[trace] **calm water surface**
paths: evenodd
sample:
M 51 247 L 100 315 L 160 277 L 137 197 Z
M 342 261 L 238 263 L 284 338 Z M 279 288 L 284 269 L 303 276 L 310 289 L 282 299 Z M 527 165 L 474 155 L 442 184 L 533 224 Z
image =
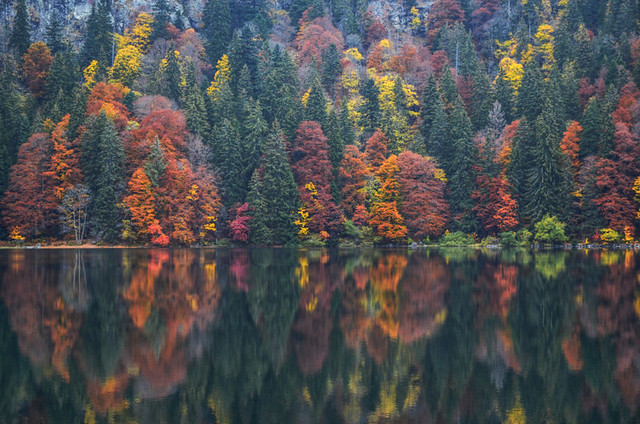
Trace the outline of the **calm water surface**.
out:
M 310 250 L 107 249 L 103 250 L 0 250 L 0 423 L 590 423 L 640 423 L 640 254 L 622 251 L 558 251 L 554 252 L 447 250 Z

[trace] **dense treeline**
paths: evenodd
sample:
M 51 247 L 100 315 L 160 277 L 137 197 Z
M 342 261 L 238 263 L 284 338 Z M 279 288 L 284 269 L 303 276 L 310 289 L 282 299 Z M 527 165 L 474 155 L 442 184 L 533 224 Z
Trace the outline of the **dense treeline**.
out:
M 636 235 L 640 192 L 640 104 L 640 45 L 637 1 L 532 0 L 517 2 L 438 0 L 428 7 L 408 0 L 392 17 L 363 2 L 294 0 L 285 8 L 258 1 L 208 0 L 197 28 L 185 28 L 184 21 L 166 0 L 157 0 L 149 10 L 135 10 L 131 27 L 115 33 L 109 1 L 94 3 L 81 45 L 71 45 L 66 38 L 64 17 L 52 16 L 44 41 L 30 40 L 28 8 L 23 0 L 17 2 L 8 45 L 3 49 L 0 91 L 0 182 L 4 235 L 15 241 L 56 238 L 165 245 L 214 243 L 295 244 L 379 243 L 433 240 L 456 230 L 480 238 L 516 232 L 523 241 L 540 221 L 558 223 L 573 240 L 632 241 Z

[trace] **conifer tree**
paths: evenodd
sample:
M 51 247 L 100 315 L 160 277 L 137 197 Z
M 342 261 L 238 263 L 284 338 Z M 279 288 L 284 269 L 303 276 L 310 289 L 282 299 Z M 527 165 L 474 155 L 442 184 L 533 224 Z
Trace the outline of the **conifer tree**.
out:
M 153 22 L 153 31 L 151 36 L 151 40 L 155 40 L 159 38 L 169 38 L 169 35 L 167 27 L 170 23 L 170 11 L 169 4 L 167 0 L 155 0 L 152 6 L 154 19 Z
M 109 3 L 105 0 L 98 0 L 92 7 L 91 14 L 87 21 L 87 32 L 81 56 L 82 67 L 89 65 L 91 61 L 96 60 L 101 68 L 100 71 L 106 75 L 106 68 L 112 65 L 113 33 L 113 24 L 111 19 Z
M 172 42 L 170 45 L 165 58 L 166 59 L 166 63 L 161 70 L 161 74 L 162 78 L 160 86 L 160 92 L 165 96 L 180 103 L 182 96 L 181 84 L 182 80 L 182 74 L 179 61 L 179 55 Z
M 432 72 L 430 75 L 422 95 L 422 107 L 420 113 L 422 120 L 420 131 L 425 142 L 428 142 L 435 117 L 437 105 L 440 96 L 437 90 L 437 83 L 435 77 Z
M 251 218 L 249 222 L 250 238 L 251 243 L 258 245 L 268 245 L 273 243 L 273 236 L 272 232 L 267 226 L 267 217 L 268 213 L 265 200 L 262 194 L 263 189 L 263 185 L 259 175 L 259 171 L 257 169 L 253 174 L 250 183 L 247 198 L 247 202 L 250 206 L 250 212 Z
M 207 53 L 211 63 L 217 63 L 220 58 L 227 52 L 228 45 L 231 40 L 231 16 L 229 0 L 207 0 L 203 13 L 203 31 Z
M 322 57 L 322 71 L 321 80 L 324 87 L 329 93 L 333 93 L 334 86 L 338 78 L 342 72 L 342 67 L 340 61 L 342 57 L 335 44 L 331 44 L 328 49 L 323 52 Z
M 305 110 L 305 120 L 318 122 L 322 126 L 323 130 L 326 128 L 327 122 L 326 102 L 322 87 L 318 78 L 315 77 L 307 100 L 307 104 Z
M 26 4 L 26 0 L 18 0 L 16 4 L 16 14 L 13 22 L 9 43 L 16 51 L 18 58 L 21 58 L 27 51 L 31 44 L 30 37 L 30 30 L 31 26 Z
M 55 55 L 65 49 L 65 46 L 62 39 L 62 34 L 63 26 L 58 12 L 54 10 L 51 16 L 49 24 L 46 29 L 46 43 L 50 50 L 53 55 Z
M 263 155 L 259 164 L 261 193 L 264 200 L 266 213 L 264 221 L 265 227 L 269 229 L 272 235 L 271 244 L 291 244 L 295 242 L 296 232 L 296 227 L 294 223 L 295 217 L 299 204 L 297 187 L 286 154 L 282 132 L 276 120 L 267 137 Z
M 524 65 L 524 74 L 522 78 L 522 84 L 519 90 L 516 102 L 517 113 L 520 117 L 525 116 L 529 122 L 535 122 L 542 109 L 543 100 L 542 96 L 544 85 L 543 75 L 535 59 Z
M 366 135 L 373 133 L 375 129 L 379 127 L 380 123 L 381 114 L 380 110 L 379 97 L 380 92 L 373 79 L 367 79 L 364 83 L 361 92 L 363 99 L 361 114 L 362 119 L 361 124 L 364 128 Z
M 123 144 L 116 130 L 114 123 L 102 109 L 99 115 L 91 116 L 88 121 L 86 130 L 82 138 L 82 153 L 81 162 L 88 186 L 91 192 L 92 204 L 91 208 L 93 217 L 92 226 L 94 235 L 109 242 L 118 238 L 121 224 L 121 213 L 117 205 L 120 201 L 124 190 L 124 164 L 125 158 Z

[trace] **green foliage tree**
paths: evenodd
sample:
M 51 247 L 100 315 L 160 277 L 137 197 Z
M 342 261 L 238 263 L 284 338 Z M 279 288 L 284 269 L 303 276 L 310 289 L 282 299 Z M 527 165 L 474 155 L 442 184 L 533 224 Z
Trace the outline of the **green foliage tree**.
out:
M 106 75 L 106 68 L 112 65 L 113 33 L 113 25 L 110 13 L 110 3 L 105 0 L 98 0 L 92 7 L 91 13 L 87 21 L 87 31 L 81 56 L 81 65 L 85 67 L 95 60 L 99 63 L 101 71 Z
M 540 221 L 535 224 L 535 235 L 534 239 L 539 242 L 546 243 L 563 243 L 569 239 L 565 234 L 565 224 L 560 221 L 557 217 L 549 215 L 545 215 Z
M 231 37 L 231 14 L 229 0 L 207 0 L 203 13 L 202 22 L 203 20 L 203 33 L 205 41 L 205 45 L 210 62 L 215 64 L 226 53 Z
M 25 0 L 18 0 L 16 4 L 16 14 L 14 18 L 10 37 L 9 41 L 11 46 L 15 49 L 18 58 L 21 58 L 27 51 L 31 44 L 30 37 L 30 32 L 31 24 Z

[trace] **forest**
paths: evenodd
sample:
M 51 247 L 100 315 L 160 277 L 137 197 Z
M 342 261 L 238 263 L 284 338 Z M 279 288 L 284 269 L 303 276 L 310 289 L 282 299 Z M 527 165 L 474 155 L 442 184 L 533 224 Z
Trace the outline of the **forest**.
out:
M 640 234 L 640 71 L 639 4 L 634 0 L 437 0 L 433 1 L 351 0 L 206 0 L 195 13 L 190 3 L 156 0 L 127 9 L 125 21 L 116 0 L 96 0 L 78 32 L 67 10 L 51 9 L 45 30 L 34 31 L 41 17 L 32 3 L 20 0 L 0 4 L 6 23 L 0 48 L 0 237 L 12 243 L 52 242 L 148 245 L 263 245 L 346 246 L 492 240 L 510 244 L 541 242 L 633 243 Z

